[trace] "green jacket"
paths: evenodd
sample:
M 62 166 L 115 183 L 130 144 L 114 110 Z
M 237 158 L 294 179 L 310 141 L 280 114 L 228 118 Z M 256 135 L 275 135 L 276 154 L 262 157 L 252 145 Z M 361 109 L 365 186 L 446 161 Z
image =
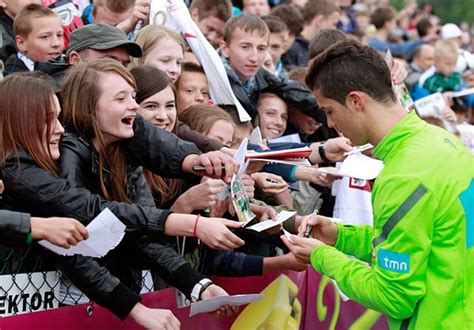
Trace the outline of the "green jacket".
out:
M 457 91 L 461 89 L 461 82 L 462 82 L 460 73 L 455 72 L 449 76 L 445 76 L 439 72 L 435 72 L 433 75 L 426 79 L 424 83 L 423 82 L 423 87 L 431 93 L 435 93 L 440 92 L 440 93 L 448 91 Z
M 387 315 L 391 329 L 474 329 L 474 159 L 456 137 L 441 129 L 427 124 L 411 112 L 387 134 L 374 150 L 375 156 L 384 161 L 385 167 L 375 182 L 372 199 L 374 218 L 374 227 L 364 226 L 337 225 L 339 230 L 336 247 L 324 246 L 316 248 L 311 254 L 311 263 L 316 270 L 336 280 L 341 290 L 356 302 Z M 361 260 L 349 259 L 346 255 L 353 255 Z M 359 260 L 370 262 L 370 267 Z

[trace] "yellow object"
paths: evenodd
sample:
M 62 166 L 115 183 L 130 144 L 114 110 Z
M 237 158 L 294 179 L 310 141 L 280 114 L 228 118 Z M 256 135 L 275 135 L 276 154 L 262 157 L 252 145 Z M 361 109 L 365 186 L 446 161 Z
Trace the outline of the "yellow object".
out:
M 232 325 L 231 330 L 272 329 L 298 330 L 300 326 L 302 309 L 300 303 L 296 298 L 298 291 L 297 287 L 287 276 L 282 274 L 271 283 L 261 292 L 265 296 L 262 300 L 251 303 L 244 309 Z

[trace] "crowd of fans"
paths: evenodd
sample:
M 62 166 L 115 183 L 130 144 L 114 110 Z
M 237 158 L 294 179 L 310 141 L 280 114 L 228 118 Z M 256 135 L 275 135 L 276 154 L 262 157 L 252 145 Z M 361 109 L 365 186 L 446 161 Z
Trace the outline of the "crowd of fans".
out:
M 234 95 L 252 119 L 241 123 L 236 105 L 214 103 L 209 92 L 209 77 L 181 34 L 166 26 L 149 24 L 150 0 L 112 0 L 72 1 L 82 16 L 64 27 L 54 5 L 33 0 L 0 0 L 1 61 L 5 64 L 0 85 L 0 134 L 3 190 L 0 229 L 1 244 L 15 249 L 2 248 L 1 255 L 23 255 L 27 249 L 46 256 L 44 263 L 61 270 L 70 292 L 83 293 L 122 319 L 130 317 L 144 327 L 166 326 L 170 329 L 179 327 L 179 321 L 167 310 L 148 308 L 140 303 L 141 271 L 150 269 L 156 289 L 172 285 L 193 301 L 228 294 L 208 276 L 255 276 L 267 271 L 307 269 L 280 241 L 280 226 L 259 234 L 242 229 L 230 197 L 221 196 L 236 169 L 232 157 L 240 144 L 258 126 L 264 142 L 248 146 L 256 152 L 310 146 L 310 166 L 267 163 L 249 167 L 240 177 L 256 222 L 275 218 L 279 210 L 295 210 L 298 214 L 283 224 L 287 231 L 297 234 L 306 228 L 300 225 L 322 204 L 320 214 L 344 216 L 348 210 L 370 224 L 370 182 L 358 182 L 357 199 L 344 197 L 343 191 L 353 186 L 349 179 L 338 180 L 320 168 L 334 167 L 354 145 L 329 125 L 313 94 L 304 83 L 312 59 L 337 42 L 354 38 L 384 54 L 389 50 L 393 59 L 389 61 L 394 87 L 405 84 L 414 101 L 441 92 L 447 107 L 425 120 L 441 126 L 448 122 L 474 156 L 473 94 L 457 97 L 452 94 L 474 86 L 474 43 L 467 23 L 442 22 L 430 4 L 412 4 L 396 12 L 387 1 L 336 1 L 198 0 L 186 1 L 191 17 L 220 57 Z M 128 228 L 124 239 L 118 247 L 101 259 L 80 256 L 64 257 L 43 250 L 32 242 L 43 238 L 66 248 L 87 238 L 86 225 L 107 206 Z M 0 267 L 4 274 L 37 270 L 37 264 L 24 262 L 21 269 L 8 258 L 9 265 Z M 231 315 L 237 309 L 228 305 L 214 312 L 218 316 Z M 297 138 L 291 142 L 276 143 L 271 140 L 291 135 Z

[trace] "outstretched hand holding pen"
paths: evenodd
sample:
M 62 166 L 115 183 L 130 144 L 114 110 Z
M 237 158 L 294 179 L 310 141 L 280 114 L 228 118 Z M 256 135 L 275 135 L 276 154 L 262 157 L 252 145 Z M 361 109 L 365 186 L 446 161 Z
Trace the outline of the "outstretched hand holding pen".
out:
M 323 199 L 321 198 L 319 198 L 316 203 L 313 213 L 310 216 L 311 219 L 313 219 L 317 218 L 318 215 L 323 203 Z M 304 237 L 309 238 L 313 229 L 313 226 L 308 224 L 304 230 L 305 230 L 304 235 Z
M 313 213 L 303 219 L 298 229 L 298 235 L 290 235 L 288 232 L 288 236 L 282 235 L 281 238 L 284 243 L 299 262 L 304 263 L 309 263 L 312 251 L 319 246 L 328 245 L 334 246 L 337 240 L 338 232 L 337 225 L 328 218 L 323 216 L 317 215 Z M 307 232 L 309 237 L 301 237 Z M 307 230 L 308 226 L 311 230 Z
M 328 245 L 334 246 L 336 243 L 338 235 L 338 230 L 336 224 L 327 217 L 319 215 L 315 216 L 310 215 L 304 218 L 298 228 L 298 236 L 302 237 L 306 233 L 308 226 L 312 228 L 309 234 L 309 238 L 314 238 L 319 240 L 325 244 Z

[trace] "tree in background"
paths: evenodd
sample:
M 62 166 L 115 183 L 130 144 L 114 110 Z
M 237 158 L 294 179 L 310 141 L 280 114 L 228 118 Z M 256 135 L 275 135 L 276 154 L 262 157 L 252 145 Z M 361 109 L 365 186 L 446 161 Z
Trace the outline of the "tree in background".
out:
M 472 0 L 433 0 L 428 1 L 433 5 L 434 13 L 441 18 L 442 22 L 450 22 L 459 24 L 461 22 L 467 22 L 471 27 L 474 22 L 474 11 L 473 7 Z M 414 1 L 398 0 L 392 0 L 392 5 L 399 10 L 408 4 Z M 417 1 L 418 5 L 423 1 Z

